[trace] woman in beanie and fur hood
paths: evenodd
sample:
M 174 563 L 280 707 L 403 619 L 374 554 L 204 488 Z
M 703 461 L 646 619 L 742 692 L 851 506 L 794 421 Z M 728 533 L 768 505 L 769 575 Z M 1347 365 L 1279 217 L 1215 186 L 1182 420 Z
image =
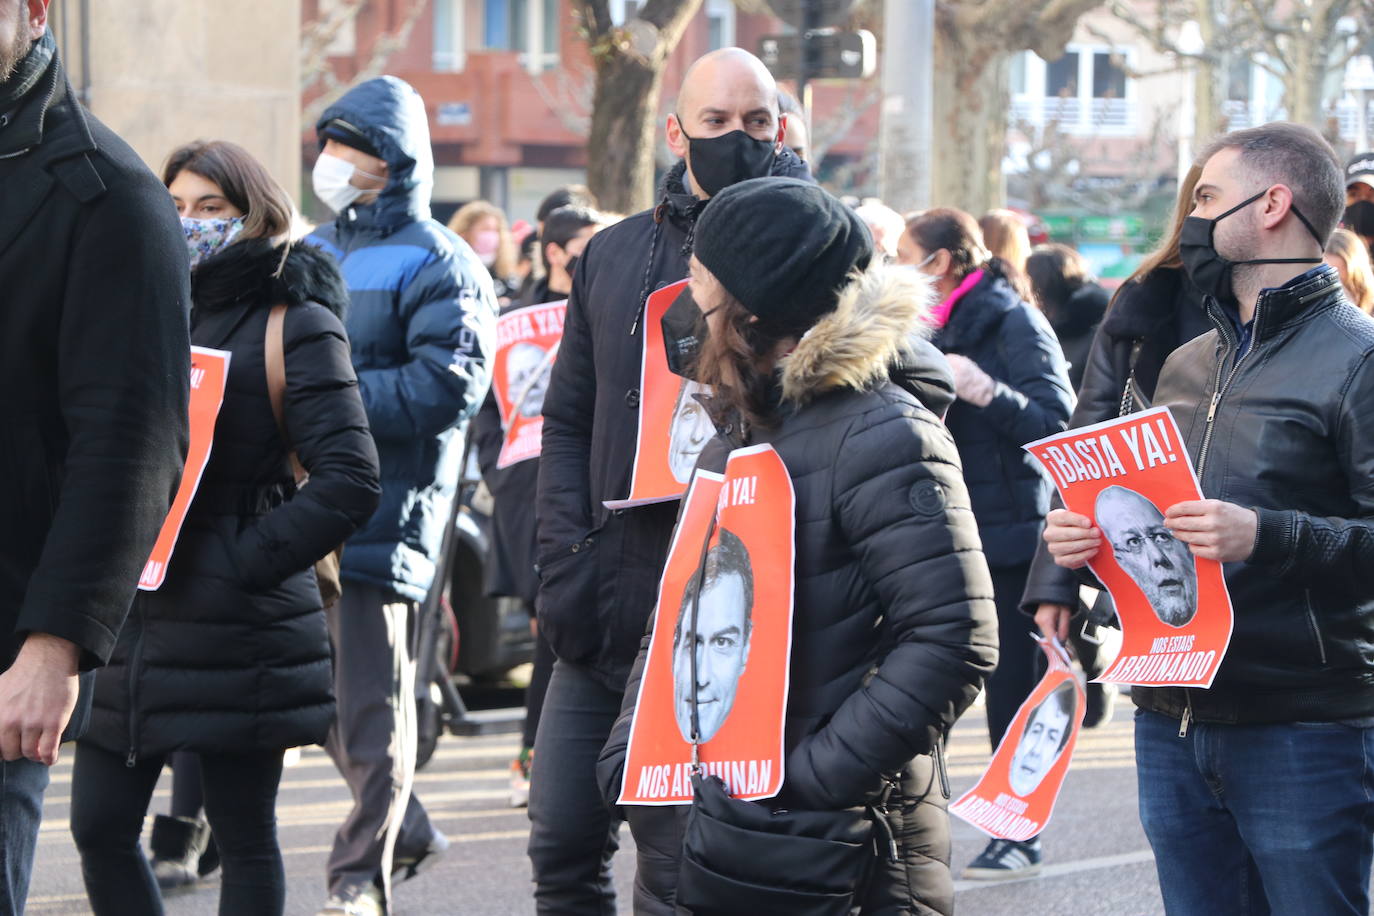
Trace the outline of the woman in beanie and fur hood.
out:
M 785 463 L 796 494 L 795 585 L 789 689 L 785 714 L 785 778 L 780 795 L 756 804 L 775 810 L 824 812 L 872 805 L 881 812 L 894 842 L 880 842 L 854 899 L 863 914 L 951 913 L 953 904 L 946 781 L 941 756 L 942 737 L 976 696 L 998 657 L 992 590 L 954 443 L 937 416 L 913 392 L 912 378 L 945 375 L 937 366 L 923 373 L 910 340 L 929 308 L 932 292 L 919 275 L 870 264 L 873 241 L 854 213 L 815 185 L 771 177 L 743 182 L 713 197 L 700 217 L 690 267 L 692 296 L 704 316 L 705 334 L 693 373 L 715 390 L 710 405 L 719 433 L 701 455 L 698 470 L 722 471 L 732 449 L 769 442 Z M 635 807 L 626 810 L 638 847 L 636 913 L 673 914 L 685 807 Z M 626 692 L 626 705 L 602 756 L 597 776 L 608 802 L 618 798 L 632 716 L 648 645 L 646 638 Z

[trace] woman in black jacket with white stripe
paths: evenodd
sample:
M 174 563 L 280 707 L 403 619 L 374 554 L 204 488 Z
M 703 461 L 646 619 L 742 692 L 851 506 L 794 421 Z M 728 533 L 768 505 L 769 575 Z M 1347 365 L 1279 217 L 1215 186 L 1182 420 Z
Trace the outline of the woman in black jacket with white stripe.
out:
M 74 766 L 71 823 L 93 912 L 161 914 L 159 890 L 138 843 L 144 815 L 166 757 L 175 750 L 195 751 L 202 760 L 206 812 L 223 860 L 221 914 L 280 914 L 285 904 L 284 872 L 275 832 L 275 801 L 286 748 L 323 741 L 334 713 L 330 643 L 313 565 L 369 517 L 379 498 L 377 457 L 357 387 L 341 317 L 348 299 L 337 265 L 326 253 L 289 242 L 295 210 L 284 190 L 240 146 L 219 142 L 193 144 L 174 153 L 163 176 L 180 211 L 193 258 L 191 342 L 233 354 L 210 455 L 160 590 L 138 594 L 110 664 L 98 675 L 91 729 L 78 745 Z M 283 431 L 279 431 L 269 392 L 265 347 L 269 312 L 285 303 Z M 288 455 L 293 449 L 310 477 L 298 489 Z

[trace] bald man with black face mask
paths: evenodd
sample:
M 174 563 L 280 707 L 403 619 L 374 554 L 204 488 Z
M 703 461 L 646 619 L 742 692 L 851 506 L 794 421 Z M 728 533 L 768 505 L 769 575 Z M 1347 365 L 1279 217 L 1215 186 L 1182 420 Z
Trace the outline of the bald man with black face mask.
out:
M 589 241 L 574 270 L 562 345 L 547 395 L 537 506 L 540 582 L 537 604 L 540 629 L 558 655 L 536 739 L 529 809 L 532 826 L 529 844 L 539 913 L 600 914 L 616 911 L 609 864 L 617 847 L 617 822 L 601 801 L 594 778 L 596 759 L 619 713 L 626 680 L 644 635 L 677 512 L 676 501 L 628 510 L 607 511 L 602 502 L 627 496 L 636 448 L 645 300 L 652 291 L 687 277 L 684 249 L 688 249 L 698 213 L 712 194 L 741 180 L 772 175 L 810 178 L 804 165 L 782 142 L 785 128 L 773 79 L 758 58 L 736 47 L 708 53 L 690 67 L 665 130 L 668 146 L 680 160 L 668 173 L 656 206 L 603 231 Z

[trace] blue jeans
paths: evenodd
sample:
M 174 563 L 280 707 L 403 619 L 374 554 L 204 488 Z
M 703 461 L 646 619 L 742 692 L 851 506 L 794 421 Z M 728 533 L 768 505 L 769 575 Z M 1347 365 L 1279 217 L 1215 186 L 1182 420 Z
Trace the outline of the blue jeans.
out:
M 0 916 L 11 916 L 22 913 L 27 896 L 35 849 L 42 813 L 43 795 L 49 781 L 49 767 L 26 759 L 11 762 L 0 762 Z
M 1268 913 L 1367 916 L 1374 849 L 1374 730 L 1333 723 L 1296 723 L 1273 725 L 1233 725 L 1192 723 L 1185 738 L 1179 738 L 1179 720 L 1139 709 L 1135 729 L 1140 816 L 1155 857 L 1164 902 L 1168 916 L 1261 916 Z

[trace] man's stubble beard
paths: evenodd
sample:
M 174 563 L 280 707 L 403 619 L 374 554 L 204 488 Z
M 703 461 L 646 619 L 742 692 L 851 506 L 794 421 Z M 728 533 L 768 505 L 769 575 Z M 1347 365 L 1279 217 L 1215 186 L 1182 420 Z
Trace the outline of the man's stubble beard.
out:
M 0 84 L 8 82 L 32 47 L 33 39 L 28 37 L 27 12 L 27 4 L 22 2 L 18 6 L 17 22 L 13 23 L 15 31 L 8 46 L 0 50 Z

